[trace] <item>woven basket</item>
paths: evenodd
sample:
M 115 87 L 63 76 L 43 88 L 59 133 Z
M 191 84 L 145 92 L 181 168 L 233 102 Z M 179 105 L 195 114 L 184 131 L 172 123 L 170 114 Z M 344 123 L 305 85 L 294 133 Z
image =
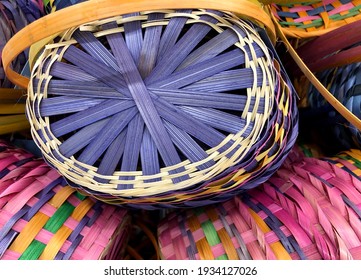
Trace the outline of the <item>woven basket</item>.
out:
M 0 1 L 0 65 L 0 88 L 8 88 L 12 86 L 12 83 L 8 79 L 5 74 L 2 63 L 2 51 L 5 45 L 13 35 L 26 26 L 28 22 L 23 12 L 15 0 Z M 18 55 L 16 59 L 12 62 L 12 66 L 15 71 L 20 72 L 24 66 L 26 62 L 27 56 L 26 52 L 22 52 L 22 53 Z
M 167 259 L 337 259 L 361 259 L 360 204 L 361 179 L 330 162 L 314 158 L 307 158 L 295 149 L 289 156 L 284 165 L 265 183 L 227 202 L 209 207 L 173 213 L 168 215 L 160 224 L 158 228 L 159 241 L 162 258 Z
M 309 86 L 309 91 L 307 95 L 307 100 L 308 106 L 300 110 L 300 129 L 303 134 L 308 131 L 309 135 L 314 134 L 312 138 L 313 142 L 322 146 L 326 154 L 334 154 L 346 149 L 359 148 L 361 143 L 361 138 L 360 131 L 353 126 L 346 120 L 331 106 L 330 106 L 313 86 Z M 321 82 L 326 85 L 335 96 L 339 100 L 352 112 L 359 117 L 361 116 L 360 106 L 361 72 L 361 63 L 355 63 L 349 65 L 324 71 L 317 74 Z M 325 138 L 330 141 L 325 142 Z
M 108 203 L 123 204 L 133 207 L 151 209 L 157 207 L 181 207 L 214 203 L 226 199 L 241 191 L 249 189 L 266 180 L 280 165 L 293 145 L 297 135 L 297 110 L 293 89 L 282 69 L 267 33 L 253 22 L 241 20 L 232 13 L 212 10 L 159 10 L 152 12 L 133 13 L 88 23 L 67 30 L 51 44 L 47 45 L 35 65 L 28 91 L 27 114 L 32 127 L 33 138 L 43 152 L 45 159 L 65 176 L 70 184 Z M 49 15 L 65 12 L 72 8 L 90 6 L 88 1 Z M 259 15 L 265 12 L 259 6 Z
M 359 119 L 361 115 L 360 109 L 361 77 L 361 53 L 361 36 L 358 31 L 361 27 L 361 20 L 330 32 L 315 39 L 305 43 L 296 50 L 301 59 L 308 65 L 310 70 L 314 72 L 319 81 L 333 94 L 333 96 Z M 295 86 L 301 98 L 299 103 L 300 111 L 300 135 L 308 135 L 308 142 L 316 143 L 323 147 L 326 154 L 332 155 L 343 150 L 347 150 L 351 148 L 359 148 L 361 143 L 360 130 L 347 120 L 320 94 L 318 89 L 314 86 L 297 70 L 293 70 L 291 76 L 295 77 Z M 286 66 L 287 69 L 298 69 L 293 62 L 289 62 Z
M 130 216 L 126 210 L 105 204 L 76 192 L 74 188 L 67 186 L 64 180 L 57 171 L 49 167 L 43 160 L 35 159 L 26 151 L 11 146 L 0 141 L 0 259 L 6 260 L 23 259 L 29 260 L 34 259 L 71 259 L 75 260 L 118 259 L 122 257 L 128 237 Z
M 344 0 L 340 1 L 328 0 L 322 1 L 312 1 L 301 3 L 274 4 L 270 6 L 273 14 L 282 28 L 283 31 L 287 36 L 301 38 L 307 38 L 321 35 L 340 27 L 361 19 L 361 5 L 359 0 Z

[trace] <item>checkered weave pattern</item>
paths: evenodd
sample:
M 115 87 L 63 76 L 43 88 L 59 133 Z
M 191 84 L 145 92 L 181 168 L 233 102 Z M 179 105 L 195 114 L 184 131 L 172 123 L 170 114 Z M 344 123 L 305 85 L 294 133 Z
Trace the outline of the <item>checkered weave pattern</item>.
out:
M 360 178 L 353 175 L 331 162 L 314 158 L 306 158 L 299 150 L 293 150 L 283 166 L 268 181 L 256 188 L 227 202 L 210 207 L 195 209 L 191 211 L 174 212 L 168 215 L 158 227 L 160 250 L 164 259 L 361 259 L 360 205 L 361 199 L 361 183 Z
M 358 0 L 343 0 L 339 1 L 329 0 L 323 0 L 325 1 L 307 2 L 297 4 L 293 4 L 272 5 L 272 12 L 275 16 L 278 22 L 283 28 L 287 35 L 303 38 L 316 36 L 334 29 L 361 19 L 361 2 Z
M 21 259 L 29 260 L 34 259 L 44 259 L 48 260 L 57 259 L 89 260 L 96 259 L 116 259 L 121 258 L 127 241 L 130 218 L 126 210 L 107 205 L 79 193 L 73 188 L 69 187 L 57 171 L 51 168 L 42 159 L 34 159 L 32 155 L 23 150 L 9 146 L 1 141 L 0 164 L 0 259 L 8 260 Z

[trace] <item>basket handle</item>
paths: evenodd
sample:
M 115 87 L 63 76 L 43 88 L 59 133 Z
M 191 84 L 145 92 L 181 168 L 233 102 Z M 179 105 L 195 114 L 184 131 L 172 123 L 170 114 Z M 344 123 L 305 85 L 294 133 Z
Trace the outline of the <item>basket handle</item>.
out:
M 273 15 L 272 17 L 273 21 L 274 21 L 277 34 L 286 46 L 290 54 L 303 73 L 313 85 L 317 89 L 330 105 L 334 107 L 345 119 L 359 130 L 361 130 L 361 120 L 349 110 L 336 98 L 332 95 L 310 70 L 300 57 L 296 51 L 290 43 L 277 22 Z
M 80 3 L 60 10 L 43 17 L 26 26 L 14 35 L 7 43 L 4 48 L 2 53 L 4 70 L 10 81 L 21 87 L 26 88 L 29 82 L 28 78 L 14 71 L 11 67 L 11 62 L 23 51 L 41 40 L 76 26 L 89 22 L 111 17 L 121 14 L 125 14 L 143 11 L 170 9 L 183 9 L 187 8 L 192 9 L 207 9 L 227 11 L 238 14 L 239 16 L 251 18 L 263 24 L 271 33 L 275 38 L 275 30 L 272 20 L 267 12 L 262 8 L 262 4 L 256 0 L 229 0 L 225 1 L 213 0 L 185 0 L 181 1 L 177 0 L 165 0 L 161 1 L 147 0 L 95 0 Z

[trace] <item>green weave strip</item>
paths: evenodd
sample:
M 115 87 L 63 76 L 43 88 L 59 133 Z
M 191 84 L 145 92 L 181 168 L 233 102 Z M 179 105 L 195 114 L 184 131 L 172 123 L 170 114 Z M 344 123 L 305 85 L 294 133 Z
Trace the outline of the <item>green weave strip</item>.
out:
M 201 226 L 205 235 L 206 238 L 210 246 L 214 246 L 219 244 L 222 242 L 221 241 L 215 228 L 212 222 L 208 220 L 202 223 L 201 222 Z M 217 260 L 228 260 L 228 258 L 226 254 L 224 254 L 220 256 L 215 258 Z M 197 216 L 203 213 L 204 213 L 203 209 L 196 209 L 195 211 L 197 215 Z
M 60 206 L 54 214 L 47 222 L 44 226 L 44 229 L 49 231 L 53 233 L 57 232 L 74 211 L 75 207 L 68 202 L 66 202 Z M 35 240 L 33 240 L 27 249 L 22 254 L 19 259 L 22 260 L 34 260 L 38 259 L 44 250 L 47 245 Z
M 347 155 L 348 156 L 339 155 L 338 157 L 345 160 L 351 160 L 355 163 L 352 164 L 359 169 L 361 169 L 361 161 L 357 160 L 357 159 Z

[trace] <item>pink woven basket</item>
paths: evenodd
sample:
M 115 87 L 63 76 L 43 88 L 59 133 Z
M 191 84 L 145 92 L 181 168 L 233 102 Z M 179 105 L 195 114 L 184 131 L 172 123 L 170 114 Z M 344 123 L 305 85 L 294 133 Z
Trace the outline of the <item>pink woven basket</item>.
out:
M 68 259 L 81 260 L 104 259 L 118 259 L 122 257 L 129 235 L 130 216 L 128 211 L 95 200 L 78 193 L 75 189 L 68 186 L 58 172 L 50 167 L 42 160 L 36 159 L 26 151 L 10 146 L 0 141 L 0 259 L 8 260 L 23 259 L 29 260 L 34 259 Z
M 225 203 L 206 208 L 201 208 L 169 214 L 158 227 L 159 241 L 161 254 L 164 259 L 332 259 L 336 260 L 349 259 L 361 259 L 361 183 L 360 178 L 329 161 L 313 158 L 307 158 L 298 150 L 294 149 L 280 170 L 265 183 L 254 189 Z

